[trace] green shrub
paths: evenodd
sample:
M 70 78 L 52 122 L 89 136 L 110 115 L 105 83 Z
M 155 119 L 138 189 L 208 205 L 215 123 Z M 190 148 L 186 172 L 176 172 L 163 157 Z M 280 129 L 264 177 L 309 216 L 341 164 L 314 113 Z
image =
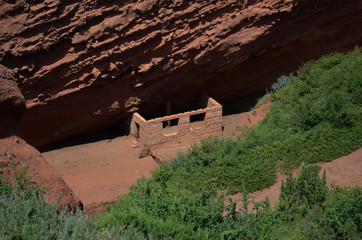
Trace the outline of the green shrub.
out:
M 152 179 L 142 179 L 133 188 L 130 194 L 122 197 L 118 203 L 109 208 L 108 212 L 100 215 L 94 220 L 100 229 L 116 225 L 129 225 L 145 234 L 149 234 L 156 239 L 276 239 L 339 239 L 349 239 L 357 239 L 361 234 L 361 188 L 333 188 L 329 192 L 324 175 L 321 179 L 319 175 L 320 167 L 315 165 L 308 166 L 303 165 L 294 179 L 291 175 L 282 187 L 278 206 L 273 210 L 270 206 L 268 200 L 261 203 L 254 202 L 248 195 L 244 193 L 242 209 L 236 209 L 236 203 L 229 198 L 227 203 L 221 195 L 221 198 L 206 192 L 195 194 L 187 192 L 172 190 L 172 186 L 160 185 L 155 184 Z M 247 207 L 250 203 L 254 205 L 255 212 L 248 212 Z
M 100 239 L 98 240 L 109 239 L 145 239 L 144 235 L 135 231 L 131 228 L 117 227 L 112 227 L 100 230 L 97 229 L 94 224 L 85 219 L 85 214 L 79 211 L 74 215 L 71 215 L 64 210 L 60 211 L 54 204 L 50 204 L 40 200 L 36 196 L 32 197 L 27 197 L 15 192 L 8 195 L 0 194 L 0 239 L 61 239 L 68 240 L 72 239 L 77 240 Z
M 295 178 L 289 177 L 286 183 L 282 185 L 278 204 L 275 211 L 280 222 L 274 225 L 273 230 L 273 239 L 361 239 L 362 235 L 361 221 L 362 219 L 362 192 L 360 187 L 356 187 L 352 188 L 348 187 L 343 188 L 332 186 L 331 190 L 328 190 L 325 180 L 326 176 L 324 172 L 322 180 L 318 174 L 320 167 L 315 165 L 306 167 L 304 164 Z
M 270 93 L 272 94 L 278 91 L 286 86 L 290 83 L 290 78 L 287 76 L 284 75 L 278 78 L 276 83 L 274 83 L 271 87 L 271 91 Z
M 362 191 L 361 187 L 347 188 L 336 187 L 332 187 L 332 188 L 327 199 L 323 204 L 324 212 L 323 216 L 320 222 L 321 227 L 325 229 L 324 233 L 329 235 L 331 239 L 362 239 Z
M 351 239 L 356 240 L 362 238 L 361 221 L 362 209 L 362 201 L 361 203 L 362 192 L 360 187 L 356 187 L 352 188 L 348 187 L 343 188 L 337 187 L 332 187 L 332 189 L 328 192 L 324 201 L 304 210 L 302 214 L 295 213 L 291 215 L 293 219 L 286 220 L 285 213 L 278 213 L 278 217 L 282 219 L 282 223 L 274 225 L 272 236 L 272 239 L 313 239 L 320 240 Z
M 286 182 L 282 181 L 281 190 L 279 198 L 278 211 L 284 214 L 284 219 L 293 219 L 297 212 L 299 214 L 305 215 L 307 210 L 318 204 L 322 203 L 326 198 L 328 192 L 325 171 L 323 175 L 323 179 L 320 179 L 318 174 L 321 168 L 320 166 L 314 165 L 307 167 L 303 164 L 296 177 L 292 179 L 291 175 L 287 178 Z

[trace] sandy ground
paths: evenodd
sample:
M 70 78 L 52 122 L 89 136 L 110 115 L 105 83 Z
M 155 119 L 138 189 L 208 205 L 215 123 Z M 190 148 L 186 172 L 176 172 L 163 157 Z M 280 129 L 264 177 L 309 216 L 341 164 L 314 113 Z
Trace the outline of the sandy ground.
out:
M 143 175 L 148 178 L 151 174 L 151 172 L 158 164 L 150 157 L 139 159 L 140 148 L 133 145 L 130 139 L 126 135 L 112 139 L 96 141 L 97 142 L 67 147 L 42 153 L 50 165 L 62 176 L 64 180 L 73 190 L 82 201 L 86 210 L 96 208 L 106 203 L 114 202 L 119 196 L 128 192 L 131 185 L 137 181 Z
M 224 125 L 223 124 L 224 129 L 223 136 L 229 138 L 237 136 L 235 135 L 235 131 L 241 119 L 245 119 L 248 115 L 248 112 L 244 112 L 244 113 L 235 114 L 224 116 L 223 115 L 223 119 Z

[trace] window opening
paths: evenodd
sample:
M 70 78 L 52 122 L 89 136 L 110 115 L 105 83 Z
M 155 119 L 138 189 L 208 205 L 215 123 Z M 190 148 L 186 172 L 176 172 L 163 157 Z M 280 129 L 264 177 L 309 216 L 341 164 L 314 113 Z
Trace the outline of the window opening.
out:
M 179 132 L 178 124 L 179 120 L 179 118 L 175 118 L 177 119 L 173 119 L 165 121 L 162 122 L 163 129 L 162 130 L 163 135 L 170 135 L 175 134 Z
M 203 127 L 205 124 L 204 120 L 205 120 L 206 113 L 199 113 L 201 114 L 191 115 L 190 118 L 190 127 L 191 129 L 195 129 Z

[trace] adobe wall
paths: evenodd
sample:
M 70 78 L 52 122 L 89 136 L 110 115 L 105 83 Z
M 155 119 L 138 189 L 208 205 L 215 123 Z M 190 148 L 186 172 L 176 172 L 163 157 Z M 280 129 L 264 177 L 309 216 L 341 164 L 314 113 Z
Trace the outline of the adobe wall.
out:
M 134 137 L 140 143 L 141 147 L 145 141 L 146 132 L 145 129 L 146 123 L 147 121 L 140 115 L 137 112 L 133 114 L 133 117 L 131 122 L 130 131 L 130 135 Z M 137 126 L 138 123 L 138 128 Z
M 137 139 L 142 148 L 148 148 L 179 139 L 183 137 L 198 137 L 210 135 L 222 135 L 222 106 L 213 99 L 209 97 L 202 99 L 202 101 L 206 106 L 205 108 L 187 112 L 163 117 L 149 120 L 145 120 L 142 116 L 137 113 L 134 114 L 131 125 L 130 135 Z M 190 123 L 190 117 L 200 114 L 205 114 L 204 120 Z M 178 123 L 176 126 L 164 127 L 165 122 L 169 122 L 178 118 Z M 173 130 L 169 134 L 167 130 Z

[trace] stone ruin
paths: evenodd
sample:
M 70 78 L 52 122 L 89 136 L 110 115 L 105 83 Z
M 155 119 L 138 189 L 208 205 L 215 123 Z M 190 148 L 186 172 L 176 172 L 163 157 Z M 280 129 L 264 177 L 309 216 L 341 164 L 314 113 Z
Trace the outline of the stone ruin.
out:
M 163 161 L 168 161 L 167 157 L 161 154 L 157 150 L 171 143 L 176 143 L 183 139 L 187 139 L 190 142 L 196 142 L 203 138 L 207 137 L 211 135 L 218 136 L 222 136 L 222 127 L 223 123 L 222 118 L 222 106 L 212 98 L 204 94 L 201 99 L 200 104 L 202 108 L 195 110 L 148 120 L 147 120 L 138 113 L 134 113 L 131 123 L 130 130 L 130 134 L 140 147 L 141 147 L 140 158 L 152 155 L 156 160 Z

